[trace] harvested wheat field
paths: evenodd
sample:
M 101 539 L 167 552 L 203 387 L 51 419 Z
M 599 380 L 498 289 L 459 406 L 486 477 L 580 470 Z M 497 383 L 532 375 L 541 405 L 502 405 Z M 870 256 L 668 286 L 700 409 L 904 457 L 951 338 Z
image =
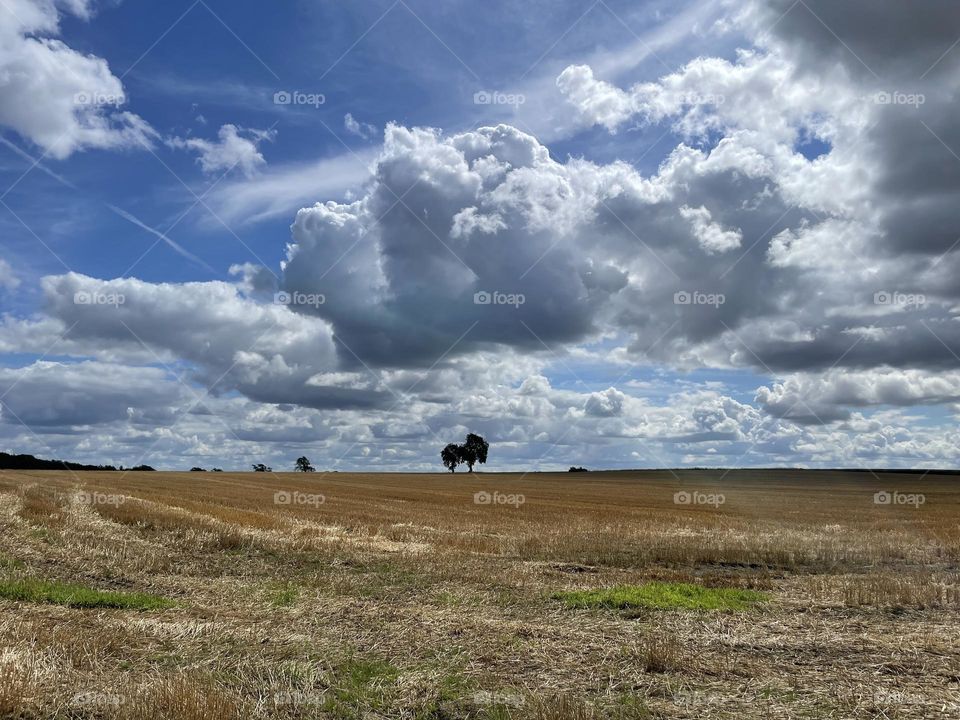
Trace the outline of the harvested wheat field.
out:
M 7 718 L 455 718 L 569 720 L 595 718 L 960 718 L 960 479 L 953 476 L 789 471 L 618 472 L 532 475 L 7 472 L 0 474 L 0 716 Z

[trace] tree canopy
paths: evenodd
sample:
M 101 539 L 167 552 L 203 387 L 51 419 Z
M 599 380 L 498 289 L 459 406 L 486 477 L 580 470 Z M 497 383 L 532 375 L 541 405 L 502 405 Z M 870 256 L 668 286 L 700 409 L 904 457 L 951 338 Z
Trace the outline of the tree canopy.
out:
M 302 456 L 296 460 L 296 470 L 300 472 L 315 472 L 315 469 L 310 462 L 310 460 L 306 456 Z
M 459 445 L 452 443 L 445 446 L 441 452 L 441 458 L 443 465 L 453 473 L 458 465 L 463 464 L 468 466 L 469 472 L 473 472 L 475 463 L 486 464 L 490 444 L 481 436 L 470 432 L 466 437 L 465 442 Z

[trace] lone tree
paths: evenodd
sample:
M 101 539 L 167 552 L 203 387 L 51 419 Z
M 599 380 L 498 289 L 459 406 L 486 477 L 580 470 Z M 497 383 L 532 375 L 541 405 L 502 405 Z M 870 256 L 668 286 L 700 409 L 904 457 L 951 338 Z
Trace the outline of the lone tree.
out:
M 272 472 L 272 468 L 262 463 L 257 463 L 252 465 L 253 470 L 256 472 Z
M 441 452 L 441 458 L 444 466 L 448 468 L 452 474 L 454 473 L 461 460 L 459 450 L 459 446 L 454 443 L 449 443 Z
M 306 456 L 302 456 L 296 460 L 296 470 L 302 472 L 308 473 L 309 472 L 315 472 L 315 468 L 311 464 L 309 460 Z
M 441 453 L 443 464 L 453 473 L 459 463 L 466 464 L 472 473 L 476 463 L 485 464 L 487 459 L 489 444 L 485 439 L 478 435 L 471 433 L 466 436 L 465 442 L 460 445 L 448 444 Z

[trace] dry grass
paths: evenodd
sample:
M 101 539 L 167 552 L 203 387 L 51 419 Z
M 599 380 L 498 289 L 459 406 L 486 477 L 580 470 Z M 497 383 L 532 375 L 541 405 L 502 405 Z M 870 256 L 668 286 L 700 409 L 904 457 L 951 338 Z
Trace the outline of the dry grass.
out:
M 954 478 L 760 472 L 720 473 L 592 473 L 584 475 L 311 475 L 119 473 L 0 473 L 0 586 L 17 590 L 0 599 L 0 718 L 272 718 L 538 720 L 681 718 L 901 718 L 960 717 L 960 571 L 960 487 Z M 926 494 L 921 508 L 874 505 L 873 493 L 890 489 Z M 724 493 L 722 506 L 674 504 L 675 492 Z M 480 490 L 525 496 L 523 504 L 474 504 Z M 116 598 L 157 598 L 174 602 L 123 606 Z M 578 610 L 557 598 L 600 599 Z M 298 501 L 276 504 L 273 495 L 281 491 Z
M 22 717 L 28 717 L 33 705 L 34 699 L 32 695 L 33 688 L 32 677 L 29 669 L 21 666 L 11 660 L 0 662 L 0 717 L 13 720 Z
M 236 550 L 245 546 L 249 541 L 237 526 L 228 524 L 209 516 L 195 515 L 183 510 L 152 506 L 139 500 L 130 499 L 118 504 L 100 504 L 95 506 L 96 511 L 105 518 L 126 525 L 131 526 L 145 533 L 172 533 L 174 541 L 178 539 L 185 542 L 195 542 L 201 547 L 208 550 Z
M 64 517 L 63 509 L 65 502 L 65 495 L 51 487 L 39 484 L 31 484 L 23 487 L 19 493 L 20 503 L 19 516 L 29 522 L 40 525 L 53 525 L 61 523 Z
M 180 720 L 240 720 L 247 716 L 236 699 L 209 679 L 186 676 L 166 677 L 151 685 L 136 690 L 118 701 L 107 705 L 106 719 L 111 720 L 169 720 L 173 718 Z
M 897 572 L 881 571 L 864 574 L 836 576 L 816 576 L 809 578 L 807 583 L 810 590 L 820 598 L 834 600 L 841 599 L 848 607 L 858 607 L 960 610 L 960 572 L 924 572 L 915 570 Z
M 643 639 L 640 649 L 639 659 L 645 671 L 653 673 L 663 673 L 680 671 L 685 665 L 683 648 L 675 636 L 662 633 L 652 633 Z

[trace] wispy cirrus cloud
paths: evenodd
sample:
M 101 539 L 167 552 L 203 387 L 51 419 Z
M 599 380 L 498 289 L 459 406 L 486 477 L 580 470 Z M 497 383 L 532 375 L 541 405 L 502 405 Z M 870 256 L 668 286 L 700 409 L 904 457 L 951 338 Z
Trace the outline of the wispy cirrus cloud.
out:
M 349 191 L 357 189 L 370 179 L 379 147 L 351 152 L 345 151 L 341 154 L 312 161 L 272 165 L 254 177 L 221 182 L 212 190 L 205 200 L 221 219 L 228 224 L 242 226 L 284 216 L 292 216 L 297 210 L 322 198 L 344 198 Z M 205 222 L 214 222 L 208 218 Z

